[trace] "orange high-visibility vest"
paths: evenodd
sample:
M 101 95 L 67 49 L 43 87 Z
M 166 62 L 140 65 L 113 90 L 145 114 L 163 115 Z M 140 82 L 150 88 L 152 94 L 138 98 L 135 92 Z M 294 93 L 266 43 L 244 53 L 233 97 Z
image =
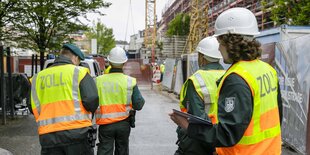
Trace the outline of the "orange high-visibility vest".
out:
M 192 80 L 194 86 L 196 91 L 201 99 L 204 101 L 205 107 L 205 112 L 207 113 L 211 120 L 214 125 L 218 122 L 217 117 L 217 109 L 218 109 L 216 97 L 217 89 L 216 81 L 220 78 L 222 77 L 222 75 L 226 72 L 223 70 L 199 70 L 196 72 L 191 76 L 189 78 L 183 85 L 180 94 L 180 107 L 181 111 L 186 112 L 187 110 L 182 103 L 184 100 L 185 95 L 186 97 L 186 92 L 188 81 L 188 80 Z
M 36 121 L 38 125 L 38 129 L 39 135 L 59 131 L 74 129 L 91 126 L 92 125 L 90 117 L 89 118 L 90 113 L 86 111 L 82 104 L 79 87 L 79 83 L 85 76 L 89 71 L 87 68 L 72 65 L 68 64 L 69 65 L 64 65 L 51 67 L 41 71 L 32 78 L 31 97 L 31 104 Z
M 131 99 L 133 91 L 133 88 L 136 84 L 136 79 L 132 77 L 126 75 L 122 73 L 111 73 L 105 74 L 100 76 L 96 78 L 96 83 L 98 91 L 99 97 L 99 107 L 96 112 L 96 123 L 99 125 L 109 124 L 121 121 L 129 117 L 129 112 L 132 108 L 132 101 Z
M 217 148 L 217 153 L 220 155 L 246 155 L 250 154 L 257 155 L 281 155 L 281 134 L 280 123 L 277 98 L 278 92 L 278 85 L 277 74 L 275 70 L 268 64 L 259 60 L 255 60 L 251 61 L 242 61 L 238 62 L 229 68 L 223 77 L 219 85 L 218 96 L 226 77 L 233 73 L 237 74 L 244 79 L 249 86 L 250 87 L 253 99 L 253 111 L 252 118 L 249 125 L 240 141 L 235 145 L 231 147 L 221 147 Z

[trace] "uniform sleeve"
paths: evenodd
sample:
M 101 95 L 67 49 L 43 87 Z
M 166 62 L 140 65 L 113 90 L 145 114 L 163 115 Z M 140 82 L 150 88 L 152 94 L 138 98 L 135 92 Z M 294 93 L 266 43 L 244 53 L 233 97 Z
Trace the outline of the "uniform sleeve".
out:
M 213 146 L 220 147 L 227 147 L 232 146 L 239 142 L 248 126 L 251 120 L 253 109 L 253 101 L 250 89 L 246 82 L 242 78 L 235 74 L 230 74 L 225 80 L 220 94 L 218 105 L 218 115 L 219 123 L 215 125 L 208 125 L 194 124 L 190 119 L 189 122 L 188 133 L 189 137 L 201 140 Z
M 93 113 L 95 112 L 99 105 L 99 98 L 97 88 L 94 80 L 89 74 L 85 74 L 87 75 L 81 80 L 80 85 L 79 85 L 82 102 L 83 105 L 86 110 Z
M 145 101 L 140 92 L 137 85 L 135 85 L 133 89 L 132 100 L 132 105 L 134 110 L 141 110 L 144 105 Z
M 183 103 L 184 106 L 187 107 L 187 112 L 193 115 L 195 115 L 206 119 L 207 118 L 207 114 L 205 112 L 205 106 L 203 101 L 200 97 L 196 91 L 192 81 L 190 80 L 189 79 L 187 89 L 184 91 L 186 91 L 186 95 L 184 100 Z

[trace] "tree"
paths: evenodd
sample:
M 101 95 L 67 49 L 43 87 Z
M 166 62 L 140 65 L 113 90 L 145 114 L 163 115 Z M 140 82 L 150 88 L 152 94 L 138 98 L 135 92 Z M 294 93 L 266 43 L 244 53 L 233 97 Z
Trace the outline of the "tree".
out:
M 84 34 L 90 39 L 97 39 L 97 50 L 99 54 L 104 54 L 104 55 L 108 54 L 108 53 L 115 45 L 115 41 L 113 33 L 113 29 L 112 28 L 108 28 L 102 23 L 98 22 L 95 27 L 94 27 L 90 29 Z
M 85 17 L 86 13 L 93 12 L 104 15 L 96 9 L 103 7 L 109 7 L 110 3 L 104 2 L 101 0 L 63 0 L 59 1 L 51 0 L 28 0 L 26 1 L 20 1 L 20 9 L 17 14 L 20 17 L 22 17 L 21 20 L 15 21 L 14 25 L 18 30 L 20 32 L 18 41 L 21 46 L 40 51 L 40 61 L 41 69 L 43 68 L 44 60 L 44 54 L 47 49 L 51 50 L 55 49 L 59 49 L 62 42 L 67 38 L 68 34 L 77 32 L 79 30 L 86 30 L 87 27 L 79 20 L 79 17 Z
M 12 39 L 11 34 L 11 33 L 14 29 L 13 28 L 12 23 L 11 21 L 16 19 L 17 17 L 14 16 L 14 11 L 15 13 L 18 9 L 18 0 L 0 0 L 0 41 L 8 41 L 8 39 Z
M 274 5 L 271 12 L 272 12 L 272 16 L 271 18 L 276 24 L 277 25 L 285 24 L 292 25 L 310 25 L 310 1 L 308 0 L 274 0 Z
M 179 13 L 181 14 L 177 14 L 176 16 L 173 20 L 169 22 L 168 27 L 166 34 L 167 36 L 178 35 L 188 35 L 190 30 L 190 16 L 187 14 Z

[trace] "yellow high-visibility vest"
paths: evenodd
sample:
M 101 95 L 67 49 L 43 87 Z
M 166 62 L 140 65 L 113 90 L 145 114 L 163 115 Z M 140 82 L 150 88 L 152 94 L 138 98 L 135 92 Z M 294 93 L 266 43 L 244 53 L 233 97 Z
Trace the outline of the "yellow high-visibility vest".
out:
M 98 91 L 99 97 L 99 107 L 96 112 L 96 122 L 98 125 L 109 124 L 121 121 L 125 119 L 129 116 L 129 112 L 132 108 L 132 101 L 131 99 L 133 91 L 133 88 L 136 84 L 136 79 L 132 77 L 126 75 L 122 73 L 111 73 L 105 74 L 100 76 L 96 78 L 96 83 Z
M 160 72 L 163 74 L 165 70 L 165 66 L 166 65 L 162 64 L 160 66 Z
M 204 101 L 205 107 L 205 112 L 207 113 L 211 120 L 213 124 L 217 123 L 218 122 L 217 117 L 217 101 L 216 97 L 217 89 L 216 81 L 222 77 L 222 75 L 226 72 L 223 70 L 199 70 L 193 74 L 183 85 L 180 94 L 180 107 L 181 111 L 186 112 L 187 110 L 182 103 L 184 100 L 185 95 L 186 97 L 186 91 L 188 83 L 188 80 L 192 81 L 196 91 L 201 99 Z
M 64 65 L 51 67 L 41 71 L 32 78 L 31 97 L 31 104 L 36 121 L 38 125 L 38 131 L 40 135 L 43 134 L 59 131 L 74 129 L 91 126 L 92 125 L 90 117 L 89 118 L 90 113 L 86 111 L 82 104 L 79 87 L 80 82 L 85 76 L 90 71 L 86 68 L 72 65 L 73 64 Z
M 277 97 L 278 93 L 278 85 L 277 74 L 275 70 L 268 64 L 259 60 L 254 60 L 252 61 L 242 61 L 238 62 L 230 67 L 223 77 L 219 85 L 218 90 L 218 95 L 227 76 L 233 73 L 237 74 L 243 78 L 250 87 L 253 99 L 253 112 L 251 121 L 243 136 L 239 142 L 235 145 L 231 147 L 221 147 L 217 148 L 217 153 L 220 155 L 243 155 L 247 154 L 264 155 L 281 155 L 281 135 L 280 122 Z

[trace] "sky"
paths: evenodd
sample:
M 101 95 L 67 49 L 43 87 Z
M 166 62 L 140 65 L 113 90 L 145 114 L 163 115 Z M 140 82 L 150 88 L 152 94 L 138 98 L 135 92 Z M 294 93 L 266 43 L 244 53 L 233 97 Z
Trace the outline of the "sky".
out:
M 130 35 L 137 34 L 139 30 L 143 30 L 145 26 L 145 0 L 106 0 L 107 2 L 111 2 L 113 4 L 108 8 L 101 9 L 104 14 L 106 14 L 105 16 L 101 16 L 96 14 L 88 14 L 87 17 L 90 21 L 95 21 L 99 20 L 103 23 L 109 28 L 113 28 L 114 38 L 117 40 L 125 40 L 125 38 L 128 43 L 130 39 Z M 156 0 L 156 12 L 158 20 L 158 22 L 161 18 L 163 8 L 164 10 L 165 5 L 170 4 L 172 0 Z M 128 19 L 127 35 L 125 35 L 126 33 L 126 29 L 127 21 Z M 94 24 L 91 22 L 86 23 L 90 26 Z M 131 1 L 131 6 L 132 10 L 131 12 L 130 9 L 130 1 Z M 131 13 L 132 11 L 132 16 L 131 17 Z

